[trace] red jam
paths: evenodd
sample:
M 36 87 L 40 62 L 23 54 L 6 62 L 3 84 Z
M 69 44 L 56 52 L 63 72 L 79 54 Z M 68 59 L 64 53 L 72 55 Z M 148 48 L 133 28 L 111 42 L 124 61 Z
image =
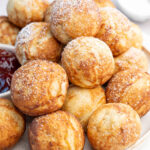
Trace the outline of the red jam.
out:
M 8 91 L 10 88 L 11 80 L 12 76 L 16 69 L 17 70 L 20 66 L 20 65 L 15 55 L 15 53 L 8 51 L 0 49 L 0 93 L 2 93 Z

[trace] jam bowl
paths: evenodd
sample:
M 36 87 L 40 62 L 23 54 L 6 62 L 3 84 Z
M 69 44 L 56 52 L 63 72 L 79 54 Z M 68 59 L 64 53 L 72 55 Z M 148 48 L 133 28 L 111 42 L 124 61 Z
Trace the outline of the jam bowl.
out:
M 17 67 L 16 70 L 19 66 L 19 64 L 15 56 L 15 50 L 14 46 L 4 44 L 0 44 L 0 98 L 6 98 L 10 99 L 10 82 L 12 75 L 13 74 L 15 70 L 14 70 L 15 68 L 13 67 Z M 6 58 L 5 56 L 6 54 Z

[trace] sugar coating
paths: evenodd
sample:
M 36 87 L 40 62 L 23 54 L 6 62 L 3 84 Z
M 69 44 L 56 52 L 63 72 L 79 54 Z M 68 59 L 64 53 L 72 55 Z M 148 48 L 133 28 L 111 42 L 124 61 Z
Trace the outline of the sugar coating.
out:
M 52 4 L 50 17 L 50 21 L 52 32 L 56 38 L 60 41 L 65 44 L 70 41 L 70 40 L 80 36 L 94 36 L 98 31 L 100 23 L 99 13 L 97 5 L 91 0 L 58 0 L 53 2 Z
M 99 7 L 99 8 L 106 7 L 110 7 L 115 8 L 115 6 L 112 2 L 111 0 L 94 0 Z
M 143 37 L 142 32 L 139 26 L 136 24 L 132 22 L 131 21 L 132 27 L 132 37 L 134 37 L 133 43 L 133 47 L 140 49 L 142 49 L 143 43 Z
M 114 62 L 111 51 L 110 50 L 108 46 L 103 42 L 93 37 L 80 37 L 73 40 L 65 47 L 65 48 L 62 54 L 62 64 L 66 71 L 70 81 L 74 84 L 79 86 L 81 87 L 92 88 L 98 85 L 103 84 L 112 76 L 114 69 Z
M 16 40 L 17 35 L 20 29 L 16 26 L 11 23 L 8 19 L 8 17 L 4 16 L 0 16 L 0 43 L 14 45 Z
M 40 149 L 38 150 L 47 149 L 58 149 L 58 148 L 62 150 L 70 149 L 71 150 L 79 150 L 83 149 L 84 145 L 84 135 L 83 130 L 80 124 L 77 119 L 73 116 L 63 111 L 57 111 L 57 112 L 43 116 L 34 119 L 29 128 L 29 134 L 30 144 L 33 150 Z
M 16 55 L 18 59 L 21 64 L 25 64 L 27 61 L 37 59 L 41 59 L 54 61 L 58 61 L 61 51 L 61 44 L 58 43 L 51 33 L 50 27 L 49 23 L 39 22 L 35 22 L 37 23 L 32 23 L 23 28 L 18 34 L 15 46 L 16 50 Z
M 79 120 L 85 131 L 87 127 L 88 121 L 93 112 L 100 106 L 106 103 L 105 91 L 104 90 L 101 86 L 96 87 L 91 89 L 81 88 L 77 86 L 71 85 L 68 90 L 65 102 L 62 109 L 65 111 L 69 112 L 76 116 Z
M 139 115 L 142 116 L 147 113 L 150 109 L 150 100 L 149 96 L 150 90 L 150 76 L 149 74 L 136 69 L 129 69 L 131 70 L 127 70 L 119 72 L 113 76 L 108 85 L 106 89 L 106 92 L 107 102 L 114 103 L 124 103 L 129 105 L 138 112 Z
M 25 129 L 25 121 L 23 115 L 16 109 L 11 101 L 6 99 L 0 99 L 0 131 L 0 149 L 9 149 L 13 147 L 19 140 L 24 133 Z
M 137 68 L 135 69 L 140 69 L 145 72 L 149 71 L 148 70 L 148 61 L 147 57 L 143 51 L 139 49 L 135 48 L 131 47 L 133 48 L 130 48 L 129 50 L 122 54 L 117 57 L 115 57 L 115 73 L 120 71 L 123 70 Z
M 18 35 L 17 38 L 15 46 L 19 45 L 20 43 L 20 45 L 28 42 L 32 40 L 34 38 L 30 35 L 33 34 L 37 31 L 32 29 L 34 29 L 34 23 L 32 23 L 28 25 L 21 30 Z
M 55 63 L 42 60 L 33 60 L 35 61 L 31 61 L 20 68 L 16 71 L 12 79 L 11 89 L 12 97 L 14 104 L 22 111 L 26 114 L 33 116 L 38 115 L 45 114 L 60 109 L 63 105 L 67 90 L 68 84 L 67 76 L 63 68 L 57 64 Z
M 44 16 L 44 20 L 45 22 L 50 23 L 50 19 L 51 13 L 52 3 L 54 3 L 54 1 L 50 3 L 46 11 Z
M 94 149 L 95 149 L 116 150 L 114 149 L 120 150 L 128 148 L 129 146 L 133 144 L 139 139 L 141 131 L 141 124 L 140 119 L 138 115 L 130 106 L 123 104 L 118 103 L 120 104 L 105 104 L 101 106 L 94 112 L 90 118 L 88 125 L 87 133 L 88 137 L 89 140 Z
M 128 50 L 130 48 L 135 45 L 135 43 L 133 37 L 133 32 L 132 25 L 128 18 L 125 16 L 118 10 L 114 8 L 109 7 L 105 7 L 100 9 L 101 19 L 101 23 L 99 31 L 96 37 L 97 37 L 106 43 L 110 48 L 114 56 L 117 56 Z
M 44 17 L 44 14 L 46 10 L 50 3 L 50 1 L 46 0 L 21 0 L 21 3 L 20 0 L 9 0 L 7 6 L 7 12 L 9 20 L 14 24 L 20 27 L 24 27 L 26 25 L 32 22 L 36 22 L 43 21 Z

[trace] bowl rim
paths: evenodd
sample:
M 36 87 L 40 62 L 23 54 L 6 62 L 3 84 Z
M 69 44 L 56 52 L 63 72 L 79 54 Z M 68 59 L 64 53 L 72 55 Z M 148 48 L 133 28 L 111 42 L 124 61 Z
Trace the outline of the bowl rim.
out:
M 1 44 L 0 42 L 0 49 L 2 49 L 16 53 L 15 52 L 15 47 L 11 45 L 5 44 Z M 10 90 L 2 93 L 0 93 L 0 98 L 4 98 L 10 96 Z

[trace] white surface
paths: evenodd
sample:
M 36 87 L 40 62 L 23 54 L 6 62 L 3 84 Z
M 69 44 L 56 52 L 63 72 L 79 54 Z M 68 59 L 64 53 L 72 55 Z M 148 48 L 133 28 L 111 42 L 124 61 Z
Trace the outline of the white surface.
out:
M 7 15 L 6 9 L 7 3 L 8 0 L 0 0 L 0 15 Z
M 135 21 L 143 22 L 144 21 L 148 19 L 150 19 L 150 0 L 116 0 L 117 3 L 119 8 L 130 18 Z
M 12 150 L 28 150 L 30 149 L 28 144 L 27 135 L 27 129 L 26 132 L 23 137 L 22 137 L 20 141 Z M 142 120 L 142 133 L 141 138 L 150 128 L 150 111 L 148 114 L 144 116 L 141 120 Z M 139 147 L 134 148 L 134 147 L 133 145 L 132 150 L 150 150 L 150 136 L 148 137 L 146 137 L 146 138 L 142 144 L 141 143 L 137 146 Z M 0 15 L 4 15 L 8 14 L 6 12 L 6 5 L 8 0 L 0 0 Z M 143 31 L 150 35 L 150 20 L 142 24 L 139 24 Z M 91 149 L 86 139 L 86 144 L 84 150 L 91 150 Z M 149 44 L 150 42 L 149 40 L 145 40 L 145 44 L 148 46 L 146 46 L 149 50 L 150 48 Z M 150 55 L 148 56 L 149 58 L 149 65 L 150 63 Z M 29 122 L 29 120 L 27 117 L 27 122 Z M 131 148 L 128 149 L 131 150 Z M 146 39 L 148 39 L 147 37 Z

